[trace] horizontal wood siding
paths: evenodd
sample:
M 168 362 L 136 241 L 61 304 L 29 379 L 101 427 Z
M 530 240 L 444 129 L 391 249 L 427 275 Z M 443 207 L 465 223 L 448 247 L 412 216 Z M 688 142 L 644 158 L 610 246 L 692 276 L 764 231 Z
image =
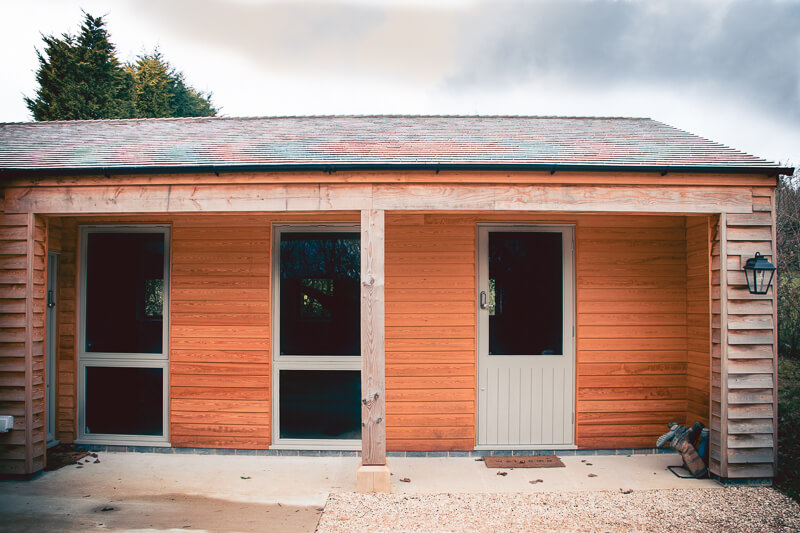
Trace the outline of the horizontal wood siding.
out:
M 55 225 L 60 227 L 60 239 L 58 243 L 60 250 L 58 277 L 57 311 L 56 368 L 57 373 L 56 386 L 56 417 L 55 438 L 63 443 L 72 443 L 76 437 L 77 423 L 77 338 L 76 334 L 77 326 L 78 247 L 79 233 L 75 218 L 56 219 Z
M 172 253 L 170 322 L 170 442 L 176 447 L 266 448 L 270 442 L 270 340 L 269 297 L 270 290 L 269 259 L 271 229 L 268 217 L 206 217 L 178 217 L 173 220 L 171 236 Z
M 475 446 L 476 410 L 476 228 L 478 223 L 568 223 L 577 225 L 577 388 L 576 439 L 581 447 L 650 447 L 670 419 L 686 420 L 688 407 L 687 367 L 687 229 L 684 217 L 662 216 L 508 214 L 431 214 L 390 212 L 386 214 L 386 328 L 387 446 L 389 450 L 464 450 Z M 308 215 L 200 215 L 157 218 L 63 218 L 60 289 L 59 362 L 59 438 L 64 440 L 75 432 L 74 348 L 75 318 L 63 315 L 74 312 L 76 225 L 87 223 L 172 223 L 172 273 L 170 353 L 170 439 L 174 446 L 259 448 L 270 444 L 270 224 L 277 222 L 358 222 L 356 214 Z
M 386 281 L 386 388 L 387 450 L 471 450 L 475 444 L 476 410 L 476 321 L 475 297 L 476 225 L 473 217 L 386 213 L 385 269 Z
M 687 422 L 687 324 L 686 305 L 687 271 L 684 217 L 607 217 L 586 217 L 578 219 L 576 251 L 577 297 L 577 369 L 576 444 L 582 448 L 629 448 L 654 447 L 657 436 L 665 431 L 669 421 Z
M 768 295 L 751 295 L 748 290 L 742 267 L 758 251 L 775 263 L 774 250 L 774 189 L 753 187 L 753 213 L 749 215 L 727 214 L 726 219 L 726 247 L 720 275 L 725 277 L 727 301 L 727 319 L 724 323 L 727 334 L 727 351 L 722 378 L 727 391 L 722 420 L 724 427 L 722 446 L 727 465 L 723 465 L 721 476 L 731 478 L 770 477 L 774 475 L 776 440 L 777 401 L 775 317 L 776 295 L 773 287 Z
M 44 301 L 46 273 L 46 227 L 44 218 L 28 214 L 10 215 L 0 213 L 0 413 L 14 416 L 14 425 L 11 431 L 0 434 L 0 474 L 23 475 L 33 473 L 43 469 L 45 460 L 45 410 L 44 349 L 45 327 L 44 321 L 45 305 Z
M 686 217 L 687 290 L 687 425 L 699 421 L 705 425 L 709 426 L 710 398 L 710 310 L 709 292 L 710 288 L 710 248 L 709 221 L 708 217 Z

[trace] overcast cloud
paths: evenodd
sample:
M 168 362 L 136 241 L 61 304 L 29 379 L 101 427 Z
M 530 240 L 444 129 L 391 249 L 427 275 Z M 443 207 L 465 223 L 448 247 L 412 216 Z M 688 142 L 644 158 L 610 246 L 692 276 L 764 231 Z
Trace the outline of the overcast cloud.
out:
M 5 78 L 0 87 L 0 121 L 30 120 L 21 96 L 34 93 L 35 47 L 41 45 L 40 33 L 76 32 L 82 7 L 94 15 L 107 14 L 107 25 L 123 61 L 156 47 L 200 89 L 214 91 L 214 101 L 227 116 L 342 113 L 501 114 L 648 116 L 769 159 L 800 163 L 800 1 L 778 0 L 613 1 L 353 0 L 280 1 L 266 0 L 30 0 L 0 7 L 0 57 Z

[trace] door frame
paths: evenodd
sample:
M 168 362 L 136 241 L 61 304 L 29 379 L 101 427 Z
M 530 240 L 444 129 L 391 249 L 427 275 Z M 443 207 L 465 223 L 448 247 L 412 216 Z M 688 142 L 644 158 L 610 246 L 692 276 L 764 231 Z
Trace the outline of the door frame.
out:
M 575 250 L 575 224 L 543 224 L 535 223 L 515 224 L 488 223 L 478 224 L 476 245 L 476 331 L 477 335 L 476 352 L 476 450 L 495 449 L 499 447 L 506 449 L 576 449 L 575 440 L 576 396 L 576 285 Z M 488 357 L 489 315 L 481 309 L 480 294 L 484 287 L 488 287 L 488 240 L 490 232 L 557 232 L 562 234 L 563 296 L 563 355 L 568 358 L 571 369 L 569 373 L 571 388 L 570 399 L 571 413 L 567 413 L 571 428 L 571 442 L 564 444 L 535 444 L 499 445 L 481 443 L 482 429 L 486 423 L 486 413 L 481 413 L 481 380 L 484 358 Z
M 356 223 L 331 223 L 327 224 L 309 223 L 272 223 L 271 268 L 270 280 L 271 294 L 271 318 L 270 323 L 271 333 L 271 449 L 281 449 L 296 450 L 303 449 L 326 450 L 361 450 L 361 439 L 292 439 L 280 437 L 280 405 L 279 374 L 281 370 L 354 370 L 361 371 L 361 354 L 350 356 L 280 356 L 280 238 L 282 233 L 315 233 L 350 232 L 360 234 L 360 225 Z

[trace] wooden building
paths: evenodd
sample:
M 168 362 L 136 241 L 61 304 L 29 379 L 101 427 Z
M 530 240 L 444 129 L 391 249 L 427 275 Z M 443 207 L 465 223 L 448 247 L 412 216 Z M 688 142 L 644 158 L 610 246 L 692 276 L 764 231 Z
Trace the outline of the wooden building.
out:
M 388 478 L 386 451 L 649 449 L 670 421 L 711 427 L 711 472 L 722 478 L 770 478 L 775 474 L 777 409 L 775 293 L 750 294 L 742 265 L 757 252 L 771 259 L 775 248 L 775 189 L 777 175 L 791 170 L 648 119 L 609 118 L 345 116 L 327 117 L 158 119 L 0 124 L 0 413 L 14 416 L 13 430 L 0 434 L 0 473 L 26 475 L 43 469 L 48 442 L 127 446 L 254 449 L 362 450 L 361 487 L 379 490 Z

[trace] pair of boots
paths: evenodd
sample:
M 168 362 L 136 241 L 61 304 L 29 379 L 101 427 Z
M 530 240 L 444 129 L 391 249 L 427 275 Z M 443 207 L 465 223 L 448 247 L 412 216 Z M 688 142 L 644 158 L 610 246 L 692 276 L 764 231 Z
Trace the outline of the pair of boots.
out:
M 707 445 L 708 433 L 700 422 L 695 423 L 691 429 L 674 422 L 669 424 L 669 431 L 658 438 L 656 444 L 659 448 L 664 447 L 668 442 L 670 446 L 681 454 L 685 466 L 694 477 L 701 477 L 707 473 L 707 467 L 705 462 L 702 457 L 698 452 L 698 448 L 702 448 L 704 456 Z

